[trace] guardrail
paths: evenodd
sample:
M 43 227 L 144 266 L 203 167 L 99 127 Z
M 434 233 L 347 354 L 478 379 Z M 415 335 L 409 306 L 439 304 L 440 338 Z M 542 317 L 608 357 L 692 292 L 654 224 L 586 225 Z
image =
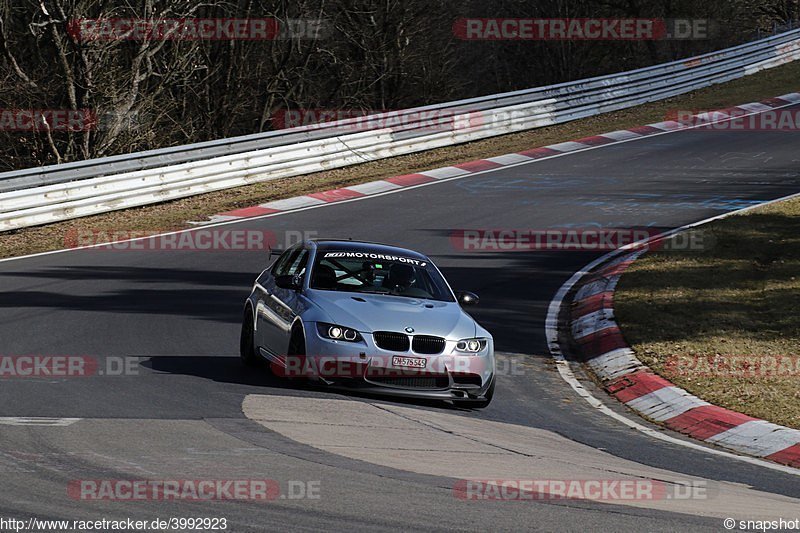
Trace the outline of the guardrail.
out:
M 0 231 L 36 225 L 165 201 L 272 179 L 289 177 L 541 127 L 635 106 L 735 79 L 800 58 L 800 29 L 747 44 L 675 62 L 573 82 L 405 110 L 396 114 L 383 114 L 197 144 L 0 174 Z M 398 125 L 353 132 L 355 126 L 369 120 L 380 123 L 385 118 L 395 119 Z M 432 112 L 438 118 L 432 123 L 429 118 Z

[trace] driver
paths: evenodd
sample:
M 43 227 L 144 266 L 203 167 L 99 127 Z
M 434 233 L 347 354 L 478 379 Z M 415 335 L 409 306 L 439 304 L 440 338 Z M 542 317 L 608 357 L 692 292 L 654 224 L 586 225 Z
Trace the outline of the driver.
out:
M 390 267 L 386 281 L 386 285 L 393 291 L 398 292 L 402 292 L 410 288 L 416 280 L 416 271 L 413 266 L 402 263 L 393 263 Z
M 362 262 L 362 269 L 361 271 L 363 280 L 369 284 L 375 284 L 375 267 L 373 263 L 369 261 Z

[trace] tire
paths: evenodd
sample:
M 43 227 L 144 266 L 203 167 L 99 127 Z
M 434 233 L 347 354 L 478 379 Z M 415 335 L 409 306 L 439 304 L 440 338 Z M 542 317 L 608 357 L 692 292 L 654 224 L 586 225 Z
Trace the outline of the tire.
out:
M 302 326 L 296 326 L 292 328 L 292 333 L 289 344 L 287 355 L 292 356 L 306 356 L 305 345 L 305 340 Z
M 495 387 L 495 382 L 494 380 L 484 395 L 484 398 L 480 400 L 465 400 L 467 401 L 456 400 L 453 402 L 455 406 L 459 407 L 466 408 L 482 409 L 488 407 L 491 402 L 492 401 Z
M 292 365 L 293 368 L 305 368 L 306 344 L 306 340 L 302 326 L 296 326 L 292 328 L 292 335 L 289 339 L 289 348 L 286 352 L 287 364 L 290 357 L 295 357 L 300 360 Z M 297 375 L 295 376 L 289 376 L 293 379 L 304 379 L 309 376 Z
M 244 365 L 250 367 L 258 366 L 260 359 L 257 354 L 254 339 L 254 327 L 251 309 L 248 305 L 245 311 L 243 317 L 240 339 L 240 357 Z

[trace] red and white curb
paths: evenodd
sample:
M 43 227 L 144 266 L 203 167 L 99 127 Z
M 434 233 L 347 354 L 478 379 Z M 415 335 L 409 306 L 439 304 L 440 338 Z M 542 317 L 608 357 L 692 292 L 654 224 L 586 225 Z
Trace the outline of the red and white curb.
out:
M 788 428 L 710 404 L 680 388 L 655 373 L 638 360 L 628 345 L 614 319 L 613 296 L 618 281 L 625 269 L 646 250 L 638 250 L 618 257 L 586 275 L 578 282 L 571 304 L 569 321 L 572 338 L 585 362 L 602 381 L 607 392 L 636 412 L 671 429 L 694 438 L 745 454 L 774 461 L 781 464 L 800 468 L 800 430 Z
M 748 113 L 757 113 L 800 102 L 800 93 L 791 93 L 755 103 L 745 104 L 721 110 L 694 115 L 695 119 L 686 124 L 673 121 L 665 121 L 624 130 L 620 130 L 528 150 L 416 173 L 396 176 L 381 180 L 285 199 L 277 200 L 255 206 L 237 209 L 211 216 L 209 220 L 191 224 L 210 224 L 262 216 L 311 206 L 331 203 L 384 193 L 392 190 L 429 183 L 448 178 L 460 177 L 475 173 L 528 163 L 535 160 L 548 158 L 571 152 L 583 151 L 601 146 L 626 142 L 636 139 L 679 130 L 697 128 L 693 123 L 711 123 Z

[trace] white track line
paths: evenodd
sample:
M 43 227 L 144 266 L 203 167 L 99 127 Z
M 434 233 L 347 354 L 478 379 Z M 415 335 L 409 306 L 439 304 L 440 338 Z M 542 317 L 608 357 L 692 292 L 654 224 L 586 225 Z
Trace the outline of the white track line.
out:
M 59 427 L 68 426 L 82 420 L 81 418 L 60 418 L 38 417 L 0 417 L 0 425 L 19 426 L 40 426 Z

